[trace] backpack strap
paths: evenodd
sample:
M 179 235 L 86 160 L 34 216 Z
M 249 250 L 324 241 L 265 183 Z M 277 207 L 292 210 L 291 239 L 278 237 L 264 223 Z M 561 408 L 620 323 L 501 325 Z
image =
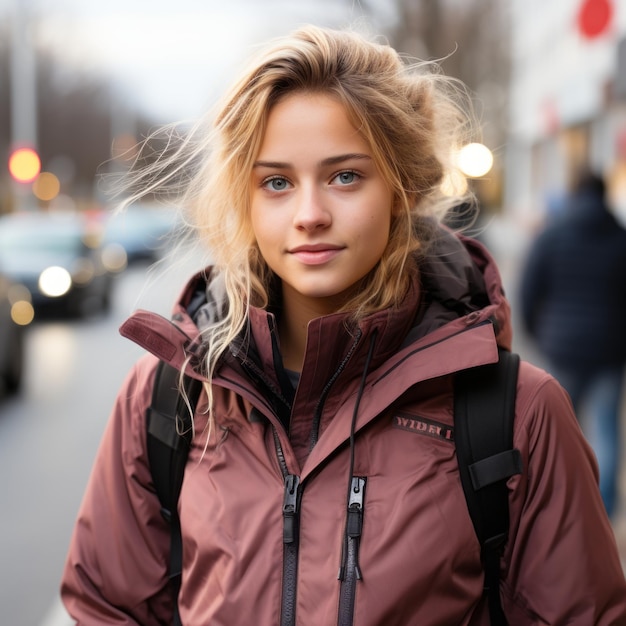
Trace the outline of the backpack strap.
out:
M 515 413 L 515 400 L 520 356 L 500 349 L 498 363 L 472 368 L 458 373 L 455 377 L 454 403 L 455 442 L 461 480 L 471 518 L 481 546 L 481 556 L 485 572 L 485 592 L 488 598 L 491 626 L 507 625 L 501 605 L 499 585 L 499 562 L 502 549 L 508 539 L 509 521 L 507 481 L 509 477 L 523 472 L 520 450 L 513 449 L 513 425 Z
M 169 574 L 175 601 L 174 626 L 181 624 L 176 600 L 180 589 L 182 572 L 182 540 L 177 505 L 190 445 L 192 431 L 191 416 L 183 395 L 180 391 L 180 371 L 161 360 L 157 367 L 153 390 L 151 405 L 147 412 L 147 450 L 149 464 L 155 489 L 161 505 L 161 514 L 171 525 L 170 560 Z M 200 381 L 185 375 L 183 379 L 184 388 L 192 410 L 195 409 L 202 385 Z

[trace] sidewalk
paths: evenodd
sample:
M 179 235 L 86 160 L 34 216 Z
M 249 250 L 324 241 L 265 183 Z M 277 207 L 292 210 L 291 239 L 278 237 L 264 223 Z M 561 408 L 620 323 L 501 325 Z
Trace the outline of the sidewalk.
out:
M 529 234 L 505 218 L 499 217 L 493 219 L 486 230 L 483 239 L 496 259 L 499 267 L 507 296 L 511 304 L 513 317 L 514 339 L 514 349 L 525 359 L 541 367 L 542 359 L 519 327 L 517 307 L 515 300 L 516 296 L 518 277 L 529 240 Z M 624 570 L 626 573 L 626 462 L 622 462 L 620 485 L 620 502 L 618 506 L 618 513 L 613 521 L 613 527 Z M 626 392 L 622 413 L 622 450 L 626 451 Z

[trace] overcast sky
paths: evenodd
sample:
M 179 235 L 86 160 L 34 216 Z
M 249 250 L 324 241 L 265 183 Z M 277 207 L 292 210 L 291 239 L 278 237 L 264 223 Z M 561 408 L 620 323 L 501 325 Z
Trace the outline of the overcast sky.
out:
M 374 7 L 373 14 L 367 14 L 358 0 L 54 0 L 0 0 L 0 19 L 8 19 L 18 5 L 38 19 L 32 21 L 37 38 L 78 71 L 96 73 L 112 79 L 122 92 L 137 101 L 141 107 L 159 123 L 193 119 L 199 116 L 223 89 L 256 45 L 306 22 L 332 26 L 342 26 L 365 22 L 377 34 L 394 19 L 393 2 L 389 0 L 366 0 L 367 7 Z

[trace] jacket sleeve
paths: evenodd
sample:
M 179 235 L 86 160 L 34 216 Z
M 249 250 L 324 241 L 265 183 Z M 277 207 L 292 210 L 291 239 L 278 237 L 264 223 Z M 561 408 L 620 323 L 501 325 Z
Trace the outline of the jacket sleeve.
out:
M 599 492 L 597 464 L 576 420 L 569 397 L 553 377 L 523 362 L 518 387 L 515 445 L 522 453 L 525 471 L 508 482 L 511 489 L 511 532 L 504 559 L 506 570 L 502 587 L 505 612 L 511 624 L 568 624 L 574 626 L 626 626 L 626 584 L 614 535 Z
M 160 506 L 152 486 L 146 451 L 146 410 L 150 401 L 157 360 L 148 355 L 138 363 L 127 376 L 119 393 L 101 442 L 76 521 L 61 582 L 61 596 L 68 611 L 79 625 L 151 625 L 172 623 L 172 598 L 168 587 L 169 529 L 160 514 Z

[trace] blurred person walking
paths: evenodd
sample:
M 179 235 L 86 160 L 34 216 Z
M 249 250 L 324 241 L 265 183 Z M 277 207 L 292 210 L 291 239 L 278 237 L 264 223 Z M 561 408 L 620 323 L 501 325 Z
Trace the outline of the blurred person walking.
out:
M 510 310 L 494 260 L 480 243 L 453 233 L 438 223 L 454 201 L 441 190 L 445 176 L 456 172 L 451 148 L 466 140 L 470 121 L 454 84 L 428 65 L 407 65 L 394 49 L 356 34 L 308 26 L 270 45 L 228 93 L 208 132 L 190 138 L 170 160 L 152 162 L 144 173 L 145 193 L 174 178 L 186 185 L 180 203 L 201 236 L 213 265 L 198 272 L 183 289 L 171 320 L 140 310 L 122 325 L 122 333 L 150 352 L 133 367 L 117 397 L 78 516 L 63 576 L 62 595 L 67 609 L 80 625 L 197 625 L 488 626 L 494 597 L 511 625 L 559 624 L 609 626 L 626 623 L 626 583 L 597 482 L 597 466 L 563 389 L 552 376 L 526 362 L 520 363 L 510 449 L 473 466 L 478 485 L 503 487 L 504 509 L 504 531 L 493 537 L 496 580 L 488 596 L 484 556 L 466 503 L 457 454 L 463 426 L 454 410 L 457 375 L 494 366 L 512 348 Z M 182 576 L 169 579 L 170 531 L 155 490 L 145 427 L 160 359 L 197 382 L 202 389 L 189 431 L 191 442 L 177 508 L 182 552 Z M 492 433 L 480 431 L 481 444 Z
M 520 279 L 520 304 L 523 325 L 548 362 L 547 366 L 568 392 L 583 428 L 596 454 L 600 470 L 600 489 L 608 514 L 615 515 L 619 502 L 620 421 L 621 404 L 626 358 L 626 233 L 609 209 L 606 198 L 606 187 L 603 178 L 587 169 L 579 173 L 572 192 L 559 215 L 551 219 L 530 247 Z

